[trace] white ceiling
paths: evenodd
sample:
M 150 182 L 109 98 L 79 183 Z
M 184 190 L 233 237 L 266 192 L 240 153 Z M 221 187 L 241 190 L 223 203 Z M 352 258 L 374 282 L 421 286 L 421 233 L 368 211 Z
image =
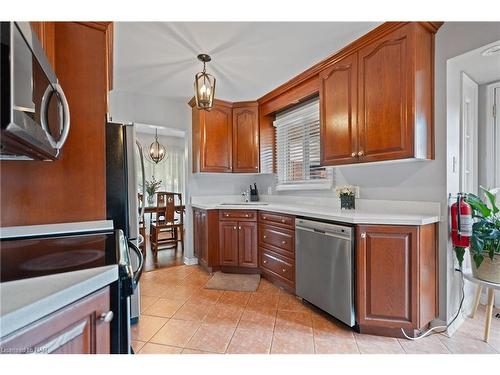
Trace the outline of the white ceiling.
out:
M 193 96 L 194 75 L 203 67 L 196 57 L 200 53 L 209 53 L 212 57 L 212 62 L 208 64 L 207 71 L 217 78 L 216 98 L 234 101 L 251 100 L 258 98 L 349 43 L 380 24 L 376 22 L 199 22 L 176 23 L 170 22 L 117 22 L 115 26 L 114 85 L 115 90 L 167 98 L 187 100 Z
M 458 65 L 463 72 L 467 73 L 477 84 L 484 84 L 500 80 L 500 53 L 490 56 L 482 56 L 482 52 L 491 47 L 500 44 L 500 40 L 499 40 L 479 48 L 453 58 L 453 63 Z

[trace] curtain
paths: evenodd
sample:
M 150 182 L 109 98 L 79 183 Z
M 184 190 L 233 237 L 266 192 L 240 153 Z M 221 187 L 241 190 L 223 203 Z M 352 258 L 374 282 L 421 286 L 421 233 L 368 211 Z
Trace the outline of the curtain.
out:
M 167 149 L 166 156 L 160 163 L 156 164 L 153 162 L 145 155 L 145 176 L 146 180 L 150 180 L 154 177 L 157 180 L 161 180 L 161 186 L 159 191 L 173 192 L 178 193 L 184 193 L 185 182 L 184 179 L 184 149 L 170 146 L 166 146 Z M 143 146 L 146 155 L 149 149 L 149 144 L 145 147 Z M 136 169 L 138 174 L 140 174 L 140 165 Z M 142 181 L 140 175 L 138 177 L 138 181 Z

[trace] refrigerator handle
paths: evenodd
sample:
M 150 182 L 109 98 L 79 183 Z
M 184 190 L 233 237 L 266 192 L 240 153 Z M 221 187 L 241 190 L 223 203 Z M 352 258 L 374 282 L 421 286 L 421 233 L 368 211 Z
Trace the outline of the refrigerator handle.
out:
M 142 181 L 142 194 L 143 198 L 141 204 L 142 202 L 142 205 L 140 209 L 140 218 L 142 219 L 144 215 L 145 210 L 146 194 L 146 187 L 145 174 L 144 157 L 142 145 L 137 141 L 136 140 L 136 144 L 137 146 L 139 151 L 141 167 Z
M 128 244 L 131 249 L 135 252 L 139 260 L 139 263 L 137 269 L 133 272 L 134 290 L 137 285 L 139 281 L 143 271 L 144 263 L 144 257 L 141 251 L 135 244 L 128 240 Z

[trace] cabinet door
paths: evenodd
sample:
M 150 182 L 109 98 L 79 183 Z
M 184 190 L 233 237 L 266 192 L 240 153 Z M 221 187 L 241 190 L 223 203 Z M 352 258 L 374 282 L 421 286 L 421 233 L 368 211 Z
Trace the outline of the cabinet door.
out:
M 375 161 L 395 159 L 413 156 L 413 121 L 412 94 L 413 86 L 412 82 L 411 37 L 408 26 L 404 26 L 358 51 L 358 65 L 359 73 L 358 88 L 359 105 L 358 116 L 360 161 Z
M 257 231 L 257 222 L 238 222 L 238 240 L 239 266 L 242 267 L 256 268 L 258 264 Z
M 1 353 L 30 353 L 77 354 L 110 354 L 110 323 L 100 317 L 107 314 L 109 310 L 110 299 L 109 286 L 74 303 L 23 329 L 0 342 Z
M 232 172 L 232 108 L 219 104 L 213 107 L 211 111 L 199 110 L 200 130 L 200 169 L 201 172 Z
M 244 107 L 237 107 L 233 109 L 233 172 L 258 172 L 259 160 L 259 137 L 258 114 L 258 107 L 255 105 L 252 106 Z
M 321 137 L 321 165 L 332 165 L 353 163 L 357 162 L 357 154 L 358 150 L 357 141 L 358 136 L 357 129 L 357 54 L 355 53 L 344 58 L 320 74 L 320 115 Z
M 222 266 L 238 266 L 239 259 L 238 258 L 238 222 L 226 221 L 228 222 L 219 222 L 219 242 L 220 264 Z
M 368 225 L 357 227 L 356 281 L 357 295 L 356 300 L 357 320 L 360 326 L 372 326 L 394 328 L 416 328 L 417 322 L 417 227 L 407 226 L 378 226 Z

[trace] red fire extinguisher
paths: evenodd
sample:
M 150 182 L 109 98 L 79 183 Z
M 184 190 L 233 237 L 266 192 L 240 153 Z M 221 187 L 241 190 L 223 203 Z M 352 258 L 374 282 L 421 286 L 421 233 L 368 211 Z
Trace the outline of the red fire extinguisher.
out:
M 455 247 L 466 248 L 470 246 L 470 238 L 472 235 L 472 226 L 473 222 L 471 206 L 464 200 L 464 194 L 458 193 L 456 202 L 451 205 L 451 232 L 452 242 Z

